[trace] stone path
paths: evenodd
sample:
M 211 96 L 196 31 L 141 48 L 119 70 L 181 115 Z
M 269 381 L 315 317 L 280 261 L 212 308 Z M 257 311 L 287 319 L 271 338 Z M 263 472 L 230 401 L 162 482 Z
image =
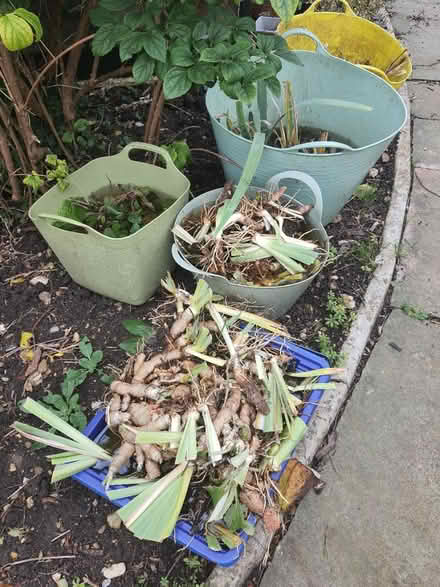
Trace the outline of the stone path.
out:
M 337 451 L 321 473 L 328 484 L 319 496 L 311 492 L 300 505 L 294 520 L 278 548 L 271 566 L 263 576 L 262 587 L 341 587 L 440 586 L 440 426 L 437 422 L 440 404 L 440 321 L 419 321 L 408 317 L 399 307 L 403 304 L 440 316 L 440 5 L 439 0 L 426 0 L 418 3 L 407 0 L 394 0 L 390 8 L 394 28 L 410 51 L 414 66 L 413 80 L 408 85 L 413 117 L 413 183 L 405 233 L 400 248 L 400 261 L 392 298 L 393 311 L 384 325 L 382 335 L 371 355 L 338 426 Z

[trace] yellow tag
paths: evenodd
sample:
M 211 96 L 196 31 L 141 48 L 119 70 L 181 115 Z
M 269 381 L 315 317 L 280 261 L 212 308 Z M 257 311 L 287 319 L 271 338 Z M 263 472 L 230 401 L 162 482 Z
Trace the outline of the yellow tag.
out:
M 24 283 L 23 282 L 26 280 L 22 277 L 17 277 L 15 278 L 10 278 L 9 280 L 9 284 L 11 285 Z

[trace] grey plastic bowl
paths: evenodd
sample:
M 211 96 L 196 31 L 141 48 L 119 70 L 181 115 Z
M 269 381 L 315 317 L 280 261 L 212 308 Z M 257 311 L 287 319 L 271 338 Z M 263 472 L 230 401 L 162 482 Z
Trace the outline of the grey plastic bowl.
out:
M 261 307 L 261 313 L 270 318 L 276 318 L 284 313 L 299 299 L 322 269 L 326 259 L 321 264 L 320 269 L 306 279 L 300 282 L 281 286 L 249 286 L 238 284 L 228 280 L 224 277 L 202 271 L 186 260 L 179 247 L 176 236 L 172 248 L 172 254 L 175 261 L 179 266 L 193 274 L 195 278 L 201 278 L 205 279 L 214 292 L 223 296 L 242 300 Z M 266 189 L 277 189 L 283 179 L 292 179 L 303 183 L 308 188 L 295 194 L 294 199 L 304 204 L 311 203 L 315 206 L 306 216 L 306 220 L 312 232 L 323 248 L 328 254 L 328 236 L 321 222 L 322 214 L 322 198 L 320 188 L 313 178 L 302 172 L 287 171 L 274 176 L 267 182 Z M 176 218 L 175 225 L 180 225 L 187 216 L 194 214 L 204 206 L 215 202 L 224 189 L 218 188 L 200 195 L 184 206 Z M 248 189 L 248 195 L 255 197 L 261 188 L 252 188 Z M 285 196 L 288 201 L 293 196 Z

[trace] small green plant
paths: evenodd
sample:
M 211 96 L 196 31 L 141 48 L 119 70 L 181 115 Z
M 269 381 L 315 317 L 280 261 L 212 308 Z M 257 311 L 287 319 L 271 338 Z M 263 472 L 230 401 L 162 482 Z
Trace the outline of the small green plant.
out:
M 375 235 L 371 235 L 369 238 L 358 243 L 352 248 L 350 252 L 353 257 L 361 264 L 361 269 L 366 272 L 372 272 L 376 269 L 376 264 L 375 260 L 378 250 L 378 240 Z
M 45 162 L 48 168 L 45 174 L 40 174 L 33 170 L 31 174 L 26 175 L 23 180 L 23 184 L 31 188 L 35 195 L 42 189 L 46 182 L 56 181 L 58 186 L 61 191 L 65 191 L 69 185 L 69 182 L 65 180 L 69 174 L 69 171 L 67 163 L 64 159 L 60 159 L 54 154 L 48 154 L 45 159 Z
M 189 148 L 185 140 L 176 141 L 164 147 L 168 152 L 177 168 L 181 171 L 191 162 L 191 153 Z
M 321 332 L 318 337 L 319 349 L 322 354 L 327 357 L 333 367 L 341 367 L 345 359 L 345 356 L 337 350 L 335 346 L 331 341 L 329 337 L 326 333 Z
M 368 184 L 362 184 L 354 191 L 353 197 L 365 203 L 371 203 L 375 201 L 377 196 L 377 189 L 375 186 Z
M 335 295 L 332 291 L 328 294 L 327 308 L 328 314 L 325 320 L 326 325 L 330 328 L 341 328 L 345 329 L 349 327 L 355 315 L 355 313 L 351 311 L 345 306 L 343 298 Z
M 119 347 L 130 355 L 134 355 L 137 353 L 139 345 L 143 344 L 146 340 L 152 336 L 153 330 L 151 323 L 142 320 L 132 319 L 122 321 L 124 327 L 132 336 L 120 343 Z
M 95 146 L 95 139 L 93 133 L 91 132 L 92 122 L 83 118 L 79 118 L 73 122 L 72 129 L 64 132 L 62 136 L 62 141 L 66 144 L 73 145 L 77 147 L 87 148 L 91 148 Z
M 84 224 L 111 238 L 124 238 L 138 231 L 166 210 L 174 201 L 170 199 L 163 199 L 146 187 L 138 187 L 130 185 L 110 184 L 109 188 L 92 194 L 88 199 L 82 198 L 73 198 L 64 200 L 57 214 Z M 60 221 L 56 221 L 53 226 L 66 230 L 77 232 L 84 232 L 84 228 Z
M 425 320 L 429 319 L 429 313 L 426 312 L 411 305 L 407 304 L 402 304 L 400 308 L 408 317 L 421 321 L 425 321 Z
M 86 416 L 79 403 L 79 393 L 74 393 L 75 389 L 81 385 L 89 374 L 93 374 L 97 370 L 101 375 L 103 370 L 98 370 L 98 366 L 104 356 L 101 350 L 93 351 L 92 345 L 87 337 L 83 337 L 79 344 L 79 349 L 82 355 L 79 361 L 80 369 L 68 369 L 61 385 L 61 393 L 48 392 L 41 400 L 49 405 L 55 414 L 79 430 L 83 429 L 87 422 Z
M 338 250 L 334 245 L 330 246 L 326 263 L 327 265 L 335 263 L 339 257 Z

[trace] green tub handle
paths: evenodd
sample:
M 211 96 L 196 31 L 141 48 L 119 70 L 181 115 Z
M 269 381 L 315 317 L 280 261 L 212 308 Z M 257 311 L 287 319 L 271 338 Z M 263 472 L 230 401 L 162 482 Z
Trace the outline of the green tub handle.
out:
M 322 214 L 323 206 L 321 189 L 315 179 L 306 173 L 297 171 L 285 171 L 272 176 L 267 182 L 265 186 L 267 190 L 272 191 L 279 189 L 280 181 L 284 179 L 291 179 L 300 181 L 309 187 L 314 197 L 314 207 L 312 210 L 318 225 L 322 223 Z
M 124 147 L 119 153 L 113 156 L 129 159 L 129 154 L 132 150 L 137 149 L 156 153 L 162 156 L 166 163 L 166 169 L 178 171 L 170 155 L 167 150 L 162 147 L 146 143 L 140 142 L 131 142 Z
M 38 213 L 37 218 L 41 219 L 61 222 L 65 224 L 69 224 L 73 226 L 81 228 L 86 230 L 87 234 L 99 234 L 93 228 L 73 219 L 68 218 L 63 216 L 47 213 Z M 99 235 L 104 237 L 106 235 Z
M 315 41 L 316 45 L 316 53 L 320 53 L 324 56 L 335 59 L 337 59 L 326 50 L 324 46 L 320 40 L 315 34 L 304 28 L 296 28 L 294 29 L 290 29 L 281 35 L 282 37 L 286 39 L 290 36 L 306 36 L 310 38 Z

